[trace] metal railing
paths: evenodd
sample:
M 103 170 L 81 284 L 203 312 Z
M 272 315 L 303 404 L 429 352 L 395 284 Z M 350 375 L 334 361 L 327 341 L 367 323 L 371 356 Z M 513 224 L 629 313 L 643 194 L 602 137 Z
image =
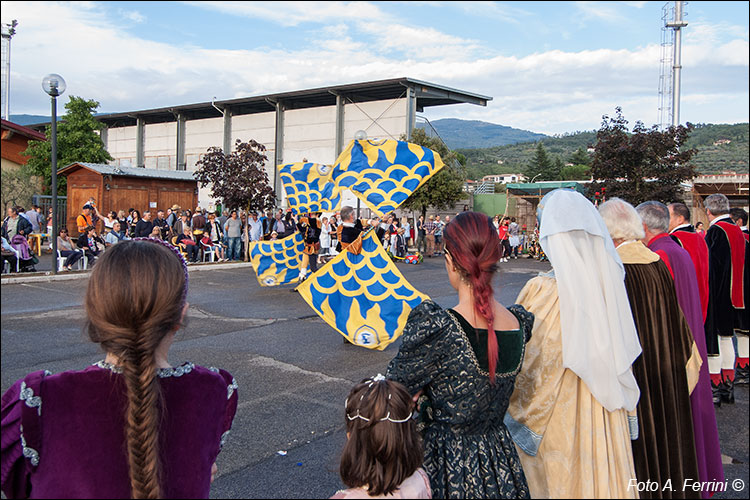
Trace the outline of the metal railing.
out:
M 57 222 L 57 228 L 67 227 L 67 196 L 57 196 L 57 208 L 56 212 Z M 49 210 L 52 206 L 52 195 L 32 195 L 32 203 L 42 207 L 42 213 L 45 217 L 45 221 Z M 46 233 L 46 227 L 42 228 Z
M 475 188 L 474 194 L 495 194 L 495 183 L 491 182 L 487 182 L 485 181 Z

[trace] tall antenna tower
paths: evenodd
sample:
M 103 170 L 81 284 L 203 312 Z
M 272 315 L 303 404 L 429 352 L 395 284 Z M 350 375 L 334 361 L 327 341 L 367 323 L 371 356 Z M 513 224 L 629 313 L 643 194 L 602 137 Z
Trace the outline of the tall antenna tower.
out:
M 683 8 L 686 2 L 675 0 L 673 9 L 669 7 L 670 3 L 666 3 L 662 9 L 662 17 L 663 23 L 661 39 L 661 53 L 660 62 L 661 66 L 659 88 L 659 115 L 658 120 L 659 126 L 663 131 L 670 126 L 679 126 L 680 116 L 681 64 L 681 29 L 687 26 L 687 22 L 683 18 Z
M 15 29 L 18 24 L 16 19 L 9 24 L 5 23 L 2 24 L 2 90 L 1 94 L 3 119 L 9 120 L 10 83 L 10 44 L 12 36 L 15 34 Z

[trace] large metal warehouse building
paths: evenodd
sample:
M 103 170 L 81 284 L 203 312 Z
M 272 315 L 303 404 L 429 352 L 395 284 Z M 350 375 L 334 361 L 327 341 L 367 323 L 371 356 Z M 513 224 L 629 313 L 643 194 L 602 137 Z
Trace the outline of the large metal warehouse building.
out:
M 278 195 L 282 194 L 280 182 L 276 172 L 276 165 L 306 160 L 318 163 L 331 164 L 358 130 L 364 130 L 370 138 L 387 138 L 398 139 L 403 135 L 409 138 L 417 123 L 417 113 L 428 107 L 455 104 L 470 104 L 486 106 L 490 97 L 408 78 L 383 80 L 335 86 L 156 109 L 97 115 L 97 119 L 107 126 L 101 133 L 104 144 L 115 159 L 112 164 L 123 167 L 140 167 L 163 170 L 194 170 L 198 161 L 210 146 L 222 147 L 226 153 L 232 150 L 237 139 L 244 141 L 252 139 L 267 147 L 268 163 L 265 167 Z M 213 204 L 208 187 L 201 187 L 198 198 L 202 208 Z

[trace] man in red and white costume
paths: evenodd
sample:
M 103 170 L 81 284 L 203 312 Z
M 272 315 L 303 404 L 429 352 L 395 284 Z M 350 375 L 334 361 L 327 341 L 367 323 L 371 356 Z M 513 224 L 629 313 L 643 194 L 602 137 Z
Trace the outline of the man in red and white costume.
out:
M 734 403 L 735 353 L 732 339 L 736 330 L 741 328 L 747 313 L 745 306 L 745 266 L 746 240 L 741 230 L 734 222 L 729 214 L 730 208 L 728 198 L 721 194 L 712 194 L 705 199 L 704 204 L 710 225 L 706 233 L 706 241 L 709 251 L 709 301 L 705 326 L 707 345 L 709 370 L 712 381 L 714 403 L 717 407 L 722 403 Z M 738 339 L 744 337 L 744 352 L 739 351 L 739 363 L 747 364 L 746 336 L 739 335 Z

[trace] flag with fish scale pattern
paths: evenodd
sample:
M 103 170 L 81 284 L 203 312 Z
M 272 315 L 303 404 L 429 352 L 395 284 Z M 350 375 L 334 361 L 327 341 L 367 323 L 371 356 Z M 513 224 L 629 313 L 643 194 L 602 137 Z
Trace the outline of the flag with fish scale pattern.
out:
M 344 251 L 298 286 L 297 290 L 306 302 L 331 326 L 356 345 L 372 349 L 383 350 L 402 334 L 410 311 L 429 297 L 415 289 L 403 276 L 389 258 L 373 231 L 370 230 L 362 235 L 362 250 L 359 255 Z
M 281 165 L 279 171 L 288 206 L 296 213 L 335 211 L 340 208 L 343 190 L 349 189 L 367 205 L 372 211 L 381 216 L 396 209 L 416 190 L 444 166 L 439 154 L 427 148 L 403 141 L 385 139 L 381 140 L 354 140 L 339 156 L 333 166 L 310 163 L 296 163 Z
M 261 286 L 273 286 L 291 283 L 298 280 L 304 245 L 302 233 L 296 233 L 280 240 L 250 242 L 249 246 L 251 263 Z

